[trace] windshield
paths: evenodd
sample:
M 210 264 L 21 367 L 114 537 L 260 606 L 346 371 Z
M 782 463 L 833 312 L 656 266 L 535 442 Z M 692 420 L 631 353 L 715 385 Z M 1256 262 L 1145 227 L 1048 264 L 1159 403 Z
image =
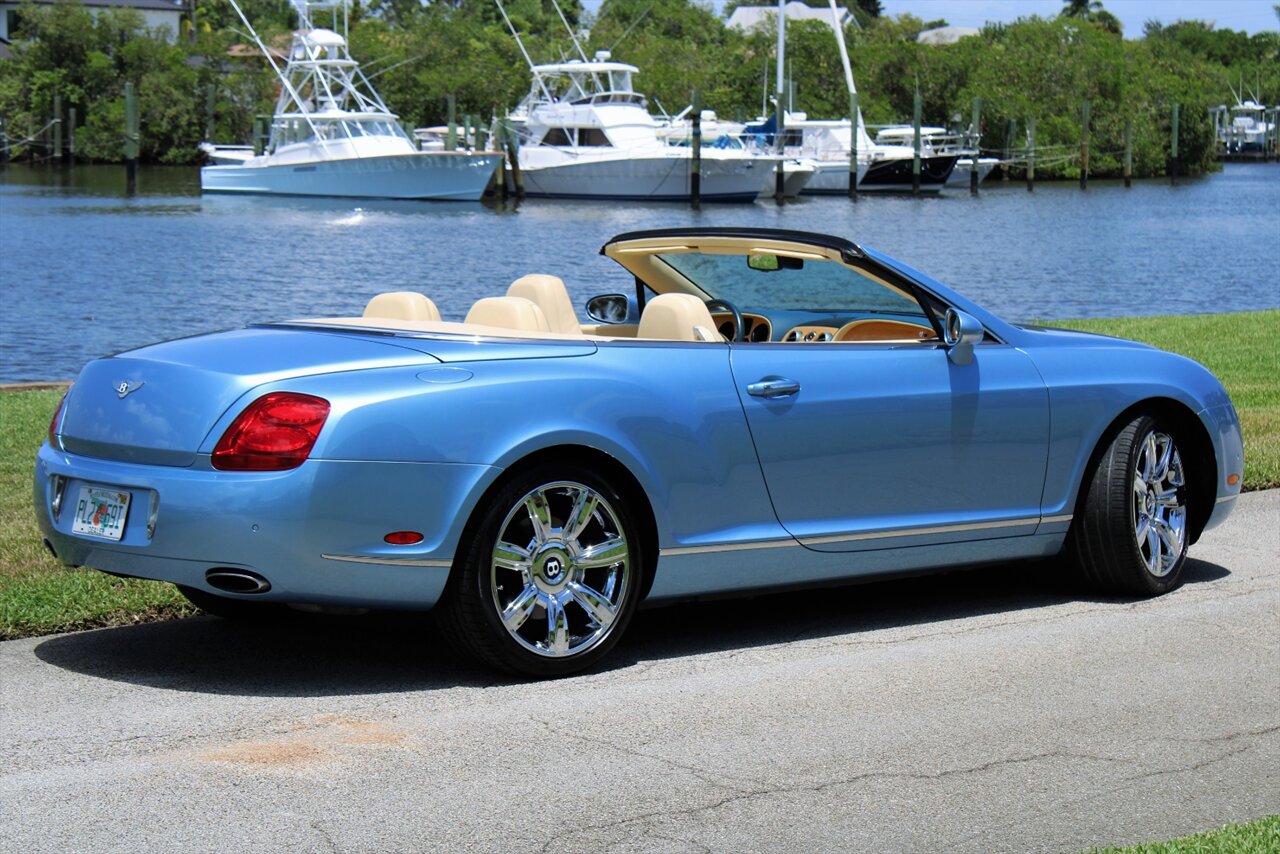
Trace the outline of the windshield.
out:
M 745 309 L 818 310 L 883 313 L 926 317 L 925 312 L 912 296 L 868 274 L 834 261 L 792 258 L 773 255 L 710 254 L 691 252 L 656 254 L 656 259 L 668 265 L 710 297 L 726 299 Z

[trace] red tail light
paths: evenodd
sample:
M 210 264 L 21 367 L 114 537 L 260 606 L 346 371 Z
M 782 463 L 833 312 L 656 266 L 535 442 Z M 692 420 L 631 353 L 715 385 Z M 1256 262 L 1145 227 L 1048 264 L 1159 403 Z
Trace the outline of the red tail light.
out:
M 330 404 L 325 399 L 298 393 L 276 392 L 265 395 L 254 402 L 237 417 L 220 439 L 212 454 L 213 467 L 220 470 L 263 471 L 294 469 L 307 459 L 329 414 Z
M 50 422 L 47 433 L 50 446 L 56 449 L 60 447 L 57 438 L 59 423 L 69 389 L 61 398 L 54 412 Z

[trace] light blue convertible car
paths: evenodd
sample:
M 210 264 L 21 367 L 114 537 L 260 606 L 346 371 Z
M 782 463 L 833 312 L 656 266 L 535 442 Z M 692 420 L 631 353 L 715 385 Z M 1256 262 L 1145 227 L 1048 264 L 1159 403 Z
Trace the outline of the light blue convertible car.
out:
M 491 666 L 541 677 L 575 672 L 597 661 L 617 642 L 640 603 L 1059 555 L 1096 587 L 1141 597 L 1177 587 L 1189 544 L 1229 514 L 1239 492 L 1244 456 L 1237 414 L 1219 381 L 1196 363 L 1134 342 L 1007 323 L 923 274 L 845 239 L 792 231 L 703 228 L 635 232 L 614 237 L 600 251 L 625 269 L 634 290 L 592 298 L 580 319 L 558 277 L 532 274 L 474 305 L 463 323 L 443 321 L 426 295 L 403 292 L 376 295 L 360 317 L 294 320 L 155 344 L 86 365 L 56 413 L 35 468 L 35 504 L 46 543 L 62 563 L 175 583 L 194 604 L 221 616 L 266 616 L 287 605 L 437 610 L 450 640 Z

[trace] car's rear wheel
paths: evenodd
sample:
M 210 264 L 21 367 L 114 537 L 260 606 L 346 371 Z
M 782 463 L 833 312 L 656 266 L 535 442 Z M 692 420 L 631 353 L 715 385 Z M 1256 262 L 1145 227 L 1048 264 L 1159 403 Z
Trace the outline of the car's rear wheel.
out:
M 1069 536 L 1069 550 L 1080 571 L 1091 583 L 1105 591 L 1152 596 L 1178 587 L 1187 552 L 1189 490 L 1187 472 L 1178 445 L 1176 432 L 1147 415 L 1129 422 L 1113 439 L 1085 486 L 1088 492 Z
M 566 465 L 541 465 L 511 479 L 499 490 L 481 516 L 441 606 L 442 624 L 449 638 L 460 648 L 495 668 L 526 675 L 555 676 L 578 672 L 601 659 L 619 639 L 634 612 L 639 595 L 643 545 L 641 533 L 625 497 L 607 481 L 585 468 Z
M 242 622 L 262 622 L 281 618 L 289 613 L 286 608 L 278 603 L 224 597 L 184 585 L 175 585 L 183 596 L 193 605 L 207 613 L 220 618 Z

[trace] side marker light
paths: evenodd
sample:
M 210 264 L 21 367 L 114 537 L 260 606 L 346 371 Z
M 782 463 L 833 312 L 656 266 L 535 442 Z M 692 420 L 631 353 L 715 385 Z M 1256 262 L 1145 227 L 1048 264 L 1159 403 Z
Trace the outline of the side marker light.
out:
M 418 532 L 412 531 L 397 531 L 386 534 L 383 541 L 393 545 L 412 545 L 420 543 L 424 540 L 424 535 Z

